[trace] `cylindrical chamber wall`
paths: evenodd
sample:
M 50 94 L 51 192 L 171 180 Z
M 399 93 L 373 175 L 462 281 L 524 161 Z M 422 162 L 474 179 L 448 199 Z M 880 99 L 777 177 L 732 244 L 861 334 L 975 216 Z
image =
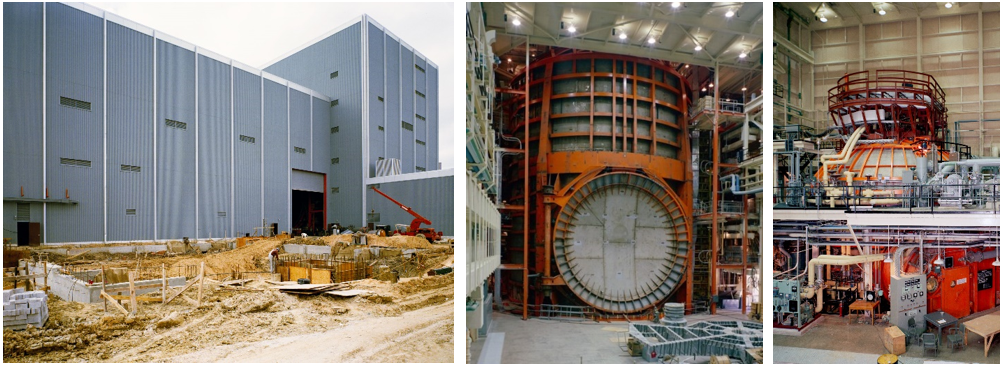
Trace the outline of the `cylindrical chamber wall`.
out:
M 528 140 L 530 184 L 529 201 L 525 201 L 523 192 L 524 162 L 522 156 L 508 156 L 504 163 L 505 181 L 503 197 L 508 204 L 529 204 L 530 240 L 528 262 L 530 273 L 548 278 L 563 273 L 556 261 L 556 220 L 563 212 L 570 213 L 577 202 L 571 201 L 565 207 L 561 196 L 572 197 L 577 190 L 596 185 L 610 171 L 628 171 L 652 180 L 653 187 L 666 192 L 674 206 L 659 204 L 653 208 L 656 214 L 691 214 L 690 145 L 687 130 L 686 81 L 666 62 L 602 53 L 571 53 L 538 60 L 531 64 L 527 112 Z M 673 292 L 683 284 L 679 268 L 656 282 L 628 275 L 626 284 L 607 279 L 602 285 L 595 281 L 580 281 L 580 290 L 571 287 L 575 281 L 566 281 L 569 293 L 554 293 L 549 287 L 539 291 L 537 282 L 532 283 L 529 303 L 566 303 L 555 296 L 577 296 L 580 300 L 601 310 L 615 312 L 640 312 L 674 297 Z M 691 231 L 689 221 L 674 215 L 663 236 L 649 237 L 660 245 L 652 250 L 667 248 L 675 255 L 686 250 Z M 509 136 L 524 140 L 525 116 L 525 99 L 522 95 L 501 104 L 507 121 L 503 131 Z M 504 262 L 522 263 L 523 212 L 511 212 L 511 226 L 503 256 Z M 647 206 L 614 207 L 602 211 L 631 218 L 627 229 L 650 229 L 640 215 Z M 634 246 L 624 246 L 636 251 L 625 251 L 625 265 L 647 265 L 649 257 L 641 255 Z M 612 256 L 600 255 L 594 263 L 598 273 L 616 266 Z M 517 75 L 511 88 L 524 91 L 525 75 Z M 591 303 L 586 295 L 624 303 Z M 654 200 L 639 194 L 639 199 L 625 201 L 646 205 Z M 545 219 L 545 196 L 551 205 L 550 219 Z M 644 193 L 625 185 L 627 196 Z M 659 294 L 625 292 L 650 289 L 660 290 Z M 594 249 L 581 244 L 581 253 Z M 572 248 L 558 250 L 566 257 Z M 511 283 L 522 283 L 514 273 Z M 580 231 L 596 228 L 592 226 L 579 226 Z M 672 240 L 684 240 L 682 249 Z M 631 283 L 656 284 L 632 287 Z M 635 241 L 625 240 L 625 245 L 635 245 Z M 598 244 L 596 250 L 610 251 Z M 621 236 L 606 235 L 599 240 Z M 563 234 L 564 241 L 571 239 L 569 234 Z

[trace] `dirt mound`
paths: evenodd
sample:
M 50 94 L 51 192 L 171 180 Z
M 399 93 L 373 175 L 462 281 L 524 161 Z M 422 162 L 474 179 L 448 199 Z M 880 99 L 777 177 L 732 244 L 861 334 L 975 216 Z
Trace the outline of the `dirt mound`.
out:
M 383 237 L 374 235 L 367 235 L 367 242 L 369 246 L 391 247 L 395 248 L 412 249 L 424 249 L 437 247 L 427 241 L 424 237 L 418 236 L 406 236 L 400 235 L 387 237 Z M 339 242 L 348 243 L 352 243 L 352 235 L 333 235 L 319 238 L 329 245 L 333 245 Z
M 395 285 L 396 292 L 403 295 L 409 295 L 424 291 L 440 288 L 453 284 L 454 273 L 451 272 L 447 274 L 429 277 L 422 277 L 403 281 Z
M 283 241 L 283 245 L 284 244 L 316 245 L 324 246 L 330 244 L 322 238 L 314 237 L 301 238 L 303 237 L 296 237 L 294 238 L 287 239 Z

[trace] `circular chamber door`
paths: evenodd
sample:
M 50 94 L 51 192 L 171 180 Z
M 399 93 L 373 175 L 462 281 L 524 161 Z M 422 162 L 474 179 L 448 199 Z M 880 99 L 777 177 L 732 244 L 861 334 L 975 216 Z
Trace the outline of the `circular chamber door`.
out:
M 650 308 L 670 295 L 684 278 L 689 244 L 689 224 L 686 217 L 691 211 L 686 211 L 680 200 L 671 190 L 648 178 L 634 173 L 608 173 L 593 179 L 578 189 L 561 211 L 556 222 L 554 240 L 556 261 L 559 271 L 572 291 L 587 304 L 604 311 L 616 313 L 631 313 Z

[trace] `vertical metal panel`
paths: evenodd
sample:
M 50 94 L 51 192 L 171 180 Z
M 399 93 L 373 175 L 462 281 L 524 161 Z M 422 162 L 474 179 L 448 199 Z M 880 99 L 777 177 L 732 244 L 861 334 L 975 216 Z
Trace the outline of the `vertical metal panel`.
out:
M 153 37 L 109 21 L 107 45 L 107 153 L 108 199 L 107 203 L 108 237 L 112 241 L 153 239 L 153 201 L 155 194 L 153 187 L 154 176 L 153 153 L 149 148 L 153 145 L 153 126 L 148 122 L 153 122 Z M 121 170 L 121 165 L 140 166 L 139 172 Z M 125 209 L 136 209 L 136 215 L 126 215 Z
M 380 190 L 388 194 L 427 218 L 431 220 L 433 228 L 444 233 L 444 235 L 454 235 L 453 220 L 454 215 L 453 203 L 454 199 L 453 176 L 430 178 L 397 182 L 379 183 Z M 373 191 L 367 191 L 368 212 L 371 209 L 380 214 L 382 224 L 409 224 L 413 218 L 394 204 Z
M 363 142 L 358 138 L 362 136 L 362 85 L 361 24 L 354 24 L 266 68 L 268 72 L 295 82 L 339 101 L 338 105 L 330 108 L 332 124 L 341 128 L 337 134 L 329 134 L 331 155 L 328 161 L 328 222 L 339 222 L 344 225 L 360 226 L 364 221 L 362 213 L 363 201 L 361 194 L 363 190 L 362 165 L 361 155 Z M 335 71 L 340 72 L 338 77 L 330 79 L 330 74 Z M 330 158 L 339 158 L 339 164 L 332 164 Z M 339 188 L 339 193 L 332 193 L 331 188 Z M 322 169 L 315 167 L 315 172 Z
M 426 145 L 420 145 L 417 141 L 422 141 L 428 143 L 427 137 L 428 127 L 428 118 L 427 109 L 429 94 L 427 83 L 426 84 L 428 69 L 425 61 L 416 55 L 411 65 L 415 78 L 415 90 L 421 92 L 425 97 L 412 93 L 415 97 L 414 113 L 410 118 L 414 121 L 415 131 L 415 138 L 409 143 L 405 143 L 414 148 L 415 165 L 413 166 L 412 171 L 417 171 L 416 167 L 422 167 L 432 171 L 436 168 L 430 166 L 427 160 L 426 153 Z M 424 121 L 417 116 L 427 117 Z M 416 65 L 424 70 L 422 71 L 415 68 Z
M 294 89 L 290 89 L 290 94 L 290 152 L 290 163 L 292 168 L 311 171 L 311 123 L 310 96 Z M 293 148 L 303 148 L 305 152 L 298 152 Z
M 157 212 L 158 230 L 157 237 L 161 239 L 179 239 L 185 237 L 195 237 L 196 190 L 195 169 L 196 162 L 195 131 L 195 60 L 193 52 L 158 39 L 157 44 L 157 82 L 156 103 L 157 117 L 155 126 L 157 139 Z M 165 124 L 165 118 L 188 123 L 186 130 L 170 127 Z
M 197 127 L 198 141 L 198 188 L 199 238 L 216 238 L 230 236 L 230 175 L 231 160 L 230 156 L 231 88 L 229 65 L 208 57 L 199 55 L 198 72 L 198 123 Z
M 43 9 L 41 3 L 17 3 L 3 2 L 3 11 L 3 193 L 3 197 L 20 197 L 22 187 L 26 198 L 39 198 L 43 197 L 43 145 L 42 141 L 43 79 L 42 62 L 43 58 L 42 39 Z M 5 217 L 5 237 L 9 237 L 8 230 Z M 17 231 L 15 226 L 11 231 Z
M 386 100 L 384 84 L 385 73 L 384 62 L 384 45 L 385 33 L 371 23 L 366 23 L 369 29 L 367 37 L 367 51 L 369 55 L 367 62 L 369 63 L 367 84 L 370 92 L 366 98 L 369 102 L 369 123 L 367 128 L 369 137 L 367 145 L 369 149 L 369 160 L 366 164 L 368 177 L 373 177 L 375 173 L 375 163 L 379 157 L 386 157 L 385 144 L 386 127 L 383 131 L 378 128 L 387 125 L 385 120 Z
M 232 139 L 234 143 L 234 155 L 235 191 L 234 214 L 228 215 L 234 219 L 236 233 L 241 234 L 254 232 L 254 227 L 261 226 L 261 192 L 262 170 L 261 163 L 262 157 L 261 153 L 264 142 L 261 132 L 261 77 L 235 68 L 234 75 L 234 131 Z M 242 135 L 254 138 L 254 143 L 239 140 Z
M 103 240 L 103 167 L 102 146 L 94 144 L 103 140 L 103 24 L 102 19 L 58 3 L 47 3 L 47 33 L 47 113 L 49 124 L 47 132 L 47 185 L 53 197 L 65 197 L 68 193 L 70 198 L 80 202 L 77 206 L 49 206 L 45 230 L 47 242 L 98 241 Z M 90 111 L 60 105 L 60 96 L 91 102 Z M 60 165 L 60 157 L 91 161 L 91 167 L 85 168 Z
M 385 158 L 401 159 L 403 147 L 401 136 L 401 101 L 402 97 L 400 93 L 401 80 L 400 61 L 400 43 L 394 39 L 389 35 L 385 35 L 385 65 L 386 75 L 385 79 L 386 93 L 385 100 L 386 108 L 385 141 Z
M 265 219 L 267 223 L 279 223 L 281 231 L 289 231 L 288 226 L 289 222 L 287 209 L 290 203 L 291 195 L 288 191 L 289 163 L 287 120 L 287 87 L 269 80 L 264 81 L 264 133 L 262 139 L 262 146 L 264 150 L 264 170 L 263 174 L 264 182 Z
M 414 59 L 414 53 L 406 48 L 402 46 L 400 56 L 401 86 L 400 90 L 401 106 L 401 119 L 397 124 L 400 128 L 403 120 L 415 126 L 415 113 L 414 104 L 420 99 L 415 93 L 415 88 L 414 77 L 415 71 L 413 63 Z M 415 131 L 402 128 L 401 132 L 402 160 L 402 173 L 411 173 L 415 172 Z
M 315 172 L 326 172 L 330 164 L 330 154 L 331 126 L 332 128 L 330 109 L 330 103 L 325 100 L 312 97 L 312 121 L 311 126 L 313 130 L 312 154 L 313 166 Z
M 439 96 L 438 69 L 432 65 L 427 65 L 427 112 L 426 116 L 427 120 L 426 151 L 427 163 L 429 170 L 440 169 L 439 162 L 438 142 L 439 128 Z

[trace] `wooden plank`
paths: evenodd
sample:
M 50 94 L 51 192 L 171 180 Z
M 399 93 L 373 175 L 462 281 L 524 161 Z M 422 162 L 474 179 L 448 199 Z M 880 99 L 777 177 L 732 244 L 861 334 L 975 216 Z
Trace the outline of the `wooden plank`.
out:
M 341 297 L 352 297 L 369 292 L 370 291 L 354 289 L 353 290 L 335 291 L 328 291 L 324 293 Z
M 167 285 L 168 285 L 166 275 L 166 271 L 165 264 L 162 263 L 162 284 L 161 297 L 161 301 L 163 301 L 166 299 Z
M 200 263 L 199 281 L 200 280 L 198 292 L 198 299 L 196 305 L 197 307 L 201 305 L 203 294 L 204 276 L 204 272 L 205 262 Z
M 196 277 L 196 278 L 190 281 L 180 290 L 171 297 L 164 301 L 163 304 L 165 305 L 171 302 L 172 301 L 184 292 L 193 286 L 198 282 L 199 282 L 201 278 L 200 277 Z
M 134 281 L 136 273 L 135 271 L 129 271 L 128 276 L 129 282 L 129 286 L 131 309 L 132 314 L 135 315 L 138 309 L 138 303 L 136 297 L 136 291 Z
M 187 302 L 197 307 L 199 305 L 197 301 L 187 296 L 183 295 L 179 296 Z
M 47 275 L 43 274 L 30 274 L 32 275 L 10 276 L 5 276 L 4 278 L 4 282 L 18 281 L 23 280 L 27 280 L 44 277 Z
M 106 286 L 105 271 L 104 265 L 102 263 L 101 269 L 102 287 L 102 291 L 101 293 L 107 296 L 106 290 L 105 287 Z M 107 300 L 103 300 L 104 302 L 104 310 L 107 314 Z
M 136 301 L 153 302 L 161 302 L 163 301 L 160 297 L 148 296 L 136 296 Z M 117 300 L 131 300 L 132 297 L 128 295 L 109 295 L 112 299 Z
M 129 312 L 112 297 L 103 291 L 102 291 L 100 295 L 100 296 L 104 298 L 104 301 L 109 302 L 111 303 L 113 307 L 117 308 L 119 311 L 128 316 Z

